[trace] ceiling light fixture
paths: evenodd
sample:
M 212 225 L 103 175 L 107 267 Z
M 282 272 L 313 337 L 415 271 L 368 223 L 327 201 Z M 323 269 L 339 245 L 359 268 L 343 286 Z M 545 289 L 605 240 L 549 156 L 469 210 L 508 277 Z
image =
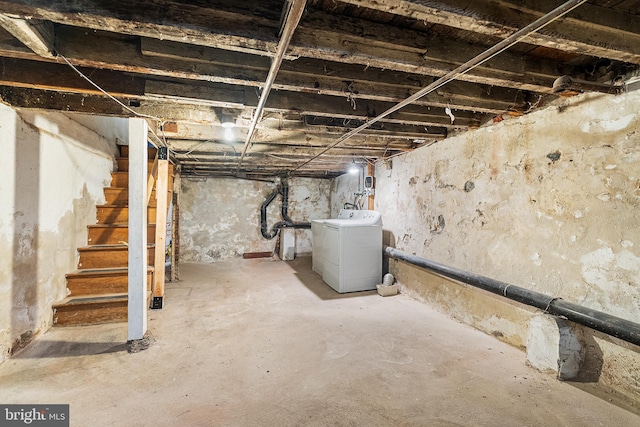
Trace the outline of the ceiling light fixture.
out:
M 348 170 L 349 173 L 351 174 L 355 174 L 359 172 L 360 170 L 360 169 L 357 164 L 353 161 L 350 166 Z
M 228 141 L 233 140 L 235 135 L 233 129 L 236 127 L 233 116 L 230 114 L 220 113 L 218 115 L 220 122 L 220 126 L 224 129 L 223 134 L 223 138 Z
M 234 134 L 233 130 L 234 126 L 232 123 L 231 126 L 224 126 L 228 124 L 229 123 L 223 123 L 223 125 L 224 131 L 223 136 L 225 140 L 230 141 L 234 139 Z

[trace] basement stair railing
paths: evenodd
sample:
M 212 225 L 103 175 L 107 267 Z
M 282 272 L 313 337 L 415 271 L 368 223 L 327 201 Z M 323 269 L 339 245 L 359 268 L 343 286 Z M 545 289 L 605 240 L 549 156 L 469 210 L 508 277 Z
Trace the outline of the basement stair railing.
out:
M 156 154 L 153 165 L 149 174 L 147 189 L 147 206 L 151 199 L 154 186 L 156 191 L 157 207 L 156 205 L 155 232 L 154 262 L 151 309 L 160 309 L 164 307 L 165 278 L 166 229 L 167 225 L 168 204 L 169 190 L 168 186 L 169 178 L 168 173 L 169 169 L 167 151 L 167 147 L 159 147 Z

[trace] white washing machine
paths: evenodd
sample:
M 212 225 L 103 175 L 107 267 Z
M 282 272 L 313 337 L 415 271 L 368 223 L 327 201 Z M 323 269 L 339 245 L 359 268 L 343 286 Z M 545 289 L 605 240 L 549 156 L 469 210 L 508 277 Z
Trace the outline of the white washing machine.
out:
M 352 292 L 376 289 L 376 285 L 382 282 L 382 226 L 381 215 L 378 211 L 360 210 L 343 210 L 338 219 L 324 220 L 323 224 L 322 245 L 323 280 L 336 291 L 340 293 Z
M 311 220 L 312 240 L 312 270 L 322 276 L 323 274 L 323 225 L 326 219 Z M 348 219 L 353 216 L 353 210 L 342 209 L 336 219 Z

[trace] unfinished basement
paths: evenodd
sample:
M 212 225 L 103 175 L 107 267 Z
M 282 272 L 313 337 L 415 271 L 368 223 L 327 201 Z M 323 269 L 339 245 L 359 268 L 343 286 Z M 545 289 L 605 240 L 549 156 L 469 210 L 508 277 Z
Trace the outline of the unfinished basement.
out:
M 640 45 L 640 0 L 498 1 L 338 0 L 188 1 L 0 0 L 0 130 L 4 155 L 0 157 L 0 417 L 0 425 L 369 426 L 640 426 Z

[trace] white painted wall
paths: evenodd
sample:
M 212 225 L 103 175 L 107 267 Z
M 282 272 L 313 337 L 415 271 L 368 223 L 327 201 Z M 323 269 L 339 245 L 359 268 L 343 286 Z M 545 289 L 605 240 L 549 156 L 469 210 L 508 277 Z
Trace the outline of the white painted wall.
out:
M 276 239 L 268 240 L 262 237 L 260 230 L 260 206 L 276 187 L 274 183 L 228 178 L 210 178 L 206 179 L 183 177 L 181 191 L 180 228 L 181 262 L 210 262 L 240 256 L 246 252 L 269 252 L 275 249 Z M 302 178 L 290 178 L 289 205 L 288 214 L 293 221 L 302 222 L 329 217 L 329 180 Z M 311 230 L 298 229 L 296 233 L 296 256 L 311 255 Z M 268 211 L 268 226 L 270 231 L 273 224 L 282 220 L 280 213 L 282 197 L 278 196 L 270 205 Z
M 104 201 L 103 187 L 109 183 L 116 148 L 114 140 L 107 140 L 61 113 L 45 113 L 24 110 L 20 112 L 0 104 L 0 132 L 2 136 L 2 155 L 0 160 L 0 254 L 0 316 L 0 362 L 4 360 L 14 347 L 19 347 L 33 335 L 48 329 L 52 321 L 52 304 L 66 296 L 65 274 L 75 269 L 77 264 L 77 246 L 86 244 L 86 225 L 96 221 L 95 205 Z
M 126 119 L 115 117 L 106 117 L 74 113 L 70 113 L 65 115 L 72 120 L 93 131 L 108 141 L 114 141 L 118 140 L 118 143 L 128 143 L 128 120 Z
M 587 95 L 561 100 L 558 104 L 517 119 L 511 119 L 454 137 L 377 165 L 375 208 L 381 211 L 388 243 L 402 250 L 433 260 L 558 297 L 640 323 L 640 135 L 640 91 L 617 96 Z M 442 279 L 401 263 L 391 262 L 391 268 L 403 286 L 403 291 L 435 304 L 450 315 L 517 346 L 525 347 L 531 310 Z M 600 380 L 633 393 L 640 393 L 640 349 L 588 331 L 590 336 L 591 364 L 596 366 Z M 332 200 L 338 195 L 354 191 L 353 183 L 336 179 Z M 332 210 L 339 208 L 332 202 Z

